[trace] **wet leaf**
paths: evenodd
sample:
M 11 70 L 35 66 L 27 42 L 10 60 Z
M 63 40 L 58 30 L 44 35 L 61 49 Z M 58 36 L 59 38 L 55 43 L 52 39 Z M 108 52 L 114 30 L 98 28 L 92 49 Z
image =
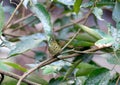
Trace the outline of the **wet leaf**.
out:
M 76 40 L 72 41 L 70 45 L 74 46 L 75 47 L 81 47 L 79 46 L 86 47 L 93 46 L 94 44 L 94 43 L 86 41 L 81 41 L 83 40 L 79 41 L 81 40 Z
M 57 67 L 53 65 L 47 65 L 49 66 L 45 66 L 41 68 L 43 70 L 43 74 L 51 74 L 56 73 Z
M 114 44 L 114 39 L 112 37 L 109 37 L 101 39 L 96 42 L 95 41 L 95 46 L 97 46 L 99 48 L 108 47 L 112 46 L 113 42 Z
M 93 37 L 97 39 L 101 39 L 102 37 L 98 34 L 100 33 L 98 33 L 94 30 L 93 29 L 81 24 L 77 25 L 83 30 Z
M 98 40 L 96 39 L 87 33 L 81 33 L 77 35 L 75 39 L 81 41 L 93 42 L 93 43 Z
M 111 64 L 120 65 L 120 52 L 118 51 L 117 50 L 115 54 L 111 54 L 107 57 L 107 61 Z
M 86 76 L 94 70 L 98 68 L 97 67 L 93 65 L 86 63 L 83 62 L 81 63 L 77 66 L 78 70 L 77 70 L 76 74 L 77 78 L 79 76 Z
M 112 17 L 114 20 L 115 22 L 116 20 L 116 23 L 120 22 L 120 10 L 119 12 L 120 6 L 120 2 L 116 2 L 116 3 L 113 10 Z
M 35 51 L 35 59 L 36 63 L 41 62 L 46 59 L 47 59 L 47 55 L 43 52 L 39 51 Z
M 101 8 L 95 7 L 93 10 L 93 14 L 95 15 L 97 19 L 101 20 L 105 20 L 103 19 L 102 18 L 103 12 Z
M 31 49 L 39 46 L 39 44 L 45 40 L 46 40 L 45 36 L 42 34 L 38 33 L 36 34 L 32 34 L 34 35 L 22 37 L 20 42 L 17 43 L 15 48 L 14 48 L 10 51 L 9 56 L 14 56 L 22 53 L 27 51 Z
M 59 78 L 54 79 L 56 78 L 53 78 L 50 80 L 48 85 L 67 85 L 67 83 L 64 83 L 63 78 L 64 77 L 57 77 Z
M 111 77 L 110 78 L 110 74 L 109 70 L 108 70 L 104 68 L 99 68 L 101 69 L 97 69 L 93 71 L 92 71 L 85 83 L 85 85 L 108 85 L 109 81 Z
M 120 30 L 115 28 L 111 25 L 109 23 L 109 31 L 113 39 L 113 43 L 112 46 L 115 52 L 116 51 L 120 48 Z
M 82 60 L 80 60 L 82 59 L 78 60 L 72 64 L 68 70 L 67 71 L 64 77 L 64 79 L 68 78 L 73 72 L 74 70 L 77 66 Z
M 45 8 L 42 4 L 39 3 L 31 6 L 30 7 L 31 11 L 38 17 L 41 22 L 42 22 L 44 31 L 46 35 L 48 42 L 53 35 L 52 30 L 52 28 L 51 19 L 49 14 Z

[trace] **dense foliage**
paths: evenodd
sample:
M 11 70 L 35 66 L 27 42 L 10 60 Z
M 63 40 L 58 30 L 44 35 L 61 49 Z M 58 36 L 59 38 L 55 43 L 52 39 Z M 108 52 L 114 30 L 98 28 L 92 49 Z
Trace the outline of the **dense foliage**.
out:
M 8 50 L 7 52 L 7 56 L 0 57 L 0 63 L 1 85 L 29 85 L 27 84 L 34 85 L 120 85 L 119 78 L 120 80 L 120 74 L 119 76 L 120 71 L 118 71 L 120 63 L 120 4 L 120 0 L 19 0 L 21 1 L 16 3 L 14 0 L 10 0 L 10 6 L 4 5 L 5 1 L 6 0 L 2 0 L 0 6 L 0 20 L 1 50 L 4 48 Z M 43 78 L 38 74 L 49 75 L 53 76 L 48 78 L 50 79 Z M 19 76 L 18 71 L 23 72 L 23 76 Z M 30 60 L 35 62 L 24 63 Z M 17 71 L 17 74 L 14 74 L 13 70 Z M 11 15 L 8 19 L 7 13 Z M 21 64 L 16 61 L 21 61 Z M 24 58 L 27 57 L 28 59 Z

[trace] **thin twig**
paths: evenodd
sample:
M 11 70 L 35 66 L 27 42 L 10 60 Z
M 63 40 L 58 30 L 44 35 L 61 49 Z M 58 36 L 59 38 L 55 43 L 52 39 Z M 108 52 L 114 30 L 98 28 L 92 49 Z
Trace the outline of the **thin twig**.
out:
M 72 49 L 73 50 L 68 50 L 61 53 L 67 53 L 71 52 L 83 54 L 106 54 L 103 52 L 88 52 L 80 51 Z
M 23 53 L 20 55 L 22 55 L 28 58 L 35 59 L 34 57 Z
M 59 31 L 63 29 L 64 28 L 71 26 L 80 22 L 84 20 L 85 18 L 84 16 L 82 19 L 75 21 L 77 20 L 75 20 L 68 24 L 62 26 L 58 29 L 55 31 Z
M 62 29 L 73 25 L 79 23 L 84 20 L 83 24 L 85 24 L 87 20 L 87 18 L 88 18 L 92 11 L 91 9 L 89 12 L 89 13 L 86 14 L 82 19 L 78 20 L 74 20 L 70 23 L 62 26 L 58 29 L 55 31 L 59 31 L 62 30 Z
M 39 64 L 35 67 L 31 69 L 20 78 L 17 84 L 18 85 L 20 85 L 21 81 L 32 72 L 34 71 L 40 67 L 51 63 L 52 62 L 53 62 L 57 60 L 57 58 L 53 59 L 55 58 L 50 58 L 52 59 L 48 59 Z
M 0 73 L 4 74 L 5 75 L 13 78 L 19 80 L 20 78 L 20 76 L 13 73 L 6 71 L 8 72 L 1 70 L 0 69 Z M 31 85 L 40 85 L 40 84 L 30 81 L 26 79 L 23 79 L 23 83 L 24 82 Z
M 68 24 L 62 26 L 58 29 L 55 31 L 59 31 L 62 30 L 62 29 L 73 25 L 79 23 L 84 20 L 83 24 L 84 24 L 88 21 L 87 20 L 91 13 L 93 9 L 95 4 L 96 4 L 97 0 L 96 0 L 94 4 L 90 10 L 86 15 L 84 15 L 86 16 L 81 19 L 76 21 L 77 20 L 75 20 Z
M 120 78 L 120 74 L 116 82 L 116 85 L 119 85 Z
M 71 38 L 67 44 L 65 44 L 65 46 L 61 49 L 63 50 L 68 46 L 79 33 L 81 29 L 79 29 L 76 33 L 72 38 L 72 40 Z M 87 15 L 86 13 L 86 16 L 84 18 L 85 20 L 83 24 L 86 24 L 86 22 L 92 11 L 92 8 Z M 77 23 L 80 22 L 79 20 Z M 75 24 L 74 21 L 73 24 Z
M 75 54 L 67 55 L 67 56 L 60 56 L 60 57 L 58 57 L 59 59 L 66 59 L 66 58 L 71 58 L 75 56 L 81 55 L 79 53 L 74 53 Z M 97 47 L 93 47 L 93 48 L 84 51 L 82 51 L 83 53 L 93 52 L 104 48 L 97 48 Z M 104 47 L 105 48 L 105 47 Z
M 20 7 L 22 4 L 24 0 L 20 0 L 22 1 L 19 3 L 14 11 L 8 21 L 4 27 L 3 31 L 4 30 L 6 30 L 7 29 L 9 24 L 13 18 L 16 12 Z
M 79 29 L 76 34 L 72 37 L 72 40 L 71 38 L 67 44 L 65 44 L 65 46 L 61 49 L 63 50 L 68 46 L 79 33 L 81 29 Z
M 24 27 L 28 25 L 37 19 L 36 17 L 35 19 L 34 19 L 26 24 L 25 24 L 21 26 L 20 26 L 14 30 L 12 31 L 14 32 L 23 27 Z
M 13 25 L 25 20 L 26 19 L 34 15 L 32 13 L 28 15 L 22 18 L 21 18 L 14 22 L 9 24 L 7 27 L 9 28 L 10 27 Z
M 67 71 L 63 79 L 64 80 L 70 75 L 79 64 L 82 60 L 80 59 L 78 60 L 72 64 L 72 65 Z
M 67 44 L 64 44 L 66 45 L 62 48 L 62 52 L 73 40 L 74 38 L 75 40 L 75 38 L 79 33 L 81 29 L 79 29 L 74 35 L 72 38 L 72 40 L 71 38 Z M 83 24 L 86 24 L 86 22 L 91 13 L 93 8 L 88 12 L 90 13 L 86 14 L 86 16 L 84 18 L 85 20 Z M 82 20 L 78 21 L 77 23 L 81 21 Z M 73 24 L 75 24 L 74 21 Z M 71 24 L 70 23 L 70 25 L 71 25 Z M 69 25 L 68 24 L 68 26 L 69 26 Z

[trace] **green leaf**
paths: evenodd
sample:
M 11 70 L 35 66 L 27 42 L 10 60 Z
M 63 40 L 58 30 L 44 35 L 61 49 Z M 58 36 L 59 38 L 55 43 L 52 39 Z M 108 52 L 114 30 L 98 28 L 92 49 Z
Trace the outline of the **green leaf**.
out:
M 111 54 L 107 57 L 107 61 L 111 64 L 120 65 L 120 51 L 116 51 L 116 53 L 115 54 Z
M 119 12 L 120 8 L 120 2 L 116 2 L 116 3 L 113 10 L 112 15 L 113 20 L 117 22 L 116 23 L 120 22 L 120 10 Z
M 39 51 L 35 51 L 35 61 L 37 62 L 41 62 L 46 59 L 47 59 L 47 55 L 43 52 Z
M 50 16 L 46 9 L 45 8 L 42 4 L 39 3 L 31 6 L 30 5 L 30 10 L 38 17 L 41 22 L 42 22 L 44 31 L 46 35 L 48 42 L 50 39 L 53 35 L 52 30 L 52 26 Z
M 109 30 L 110 33 L 113 39 L 113 43 L 112 46 L 115 52 L 116 51 L 120 48 L 120 30 L 115 28 L 109 24 L 108 26 Z
M 64 77 L 65 80 L 71 73 L 72 75 L 72 73 L 80 62 L 81 62 L 81 58 L 79 61 L 78 59 L 75 63 L 74 61 L 74 65 L 73 63 L 72 65 L 67 71 Z
M 59 2 L 68 6 L 69 5 L 74 5 L 74 1 L 72 0 L 56 0 Z
M 63 78 L 64 77 L 59 77 L 55 79 L 56 78 L 54 78 L 50 80 L 48 85 L 67 85 L 67 82 L 66 84 L 62 84 L 64 83 Z
M 99 68 L 101 69 L 97 69 L 93 71 L 92 71 L 85 83 L 85 85 L 108 85 L 109 81 L 111 77 L 110 78 L 110 73 L 107 69 L 103 68 Z
M 81 9 L 83 7 L 84 8 L 91 7 L 94 3 L 91 1 L 83 3 L 82 2 Z
M 112 46 L 113 42 L 114 44 L 114 39 L 111 37 L 107 37 L 109 38 L 105 38 L 98 40 L 99 41 L 95 42 L 95 46 L 97 46 L 99 48 L 107 47 Z
M 52 65 L 50 65 L 42 67 L 43 73 L 44 74 L 51 74 L 56 73 L 57 67 Z
M 77 57 L 75 57 L 74 61 L 76 61 L 80 59 L 83 61 L 81 62 L 90 62 L 92 60 L 93 56 L 93 54 L 83 54 Z
M 48 85 L 76 85 L 75 82 L 76 81 L 72 79 L 70 80 L 65 81 L 64 82 L 63 77 L 57 77 L 59 78 L 54 79 L 56 78 L 53 78 L 50 80 Z
M 11 62 L 5 62 L 3 63 L 15 69 L 25 72 L 27 71 L 27 69 L 18 64 Z
M 116 0 L 119 2 L 120 2 L 120 0 Z
M 2 7 L 0 3 L 0 35 L 2 30 L 2 29 L 4 25 L 4 21 L 5 23 L 4 19 L 5 20 L 4 12 Z
M 106 33 L 101 30 L 97 28 L 95 30 L 102 38 L 106 38 L 107 36 L 107 38 L 111 36 L 107 34 L 109 33 Z
M 15 79 L 10 77 L 5 76 L 5 77 L 1 85 L 16 85 L 18 81 L 18 80 Z M 22 82 L 21 85 L 27 85 L 27 84 Z
M 94 43 L 86 41 L 75 40 L 74 39 L 71 43 L 72 46 L 77 47 L 81 47 L 79 46 L 86 47 L 93 46 L 94 44 Z
M 46 74 L 50 74 L 58 72 L 61 68 L 65 66 L 65 65 L 68 66 L 70 65 L 70 63 L 60 60 L 60 61 L 52 63 L 52 64 L 42 67 L 43 73 Z
M 104 20 L 102 18 L 103 12 L 101 8 L 95 7 L 94 6 L 93 13 L 96 17 L 97 19 L 102 20 Z
M 35 34 L 28 36 L 22 37 L 20 42 L 17 43 L 15 48 L 14 48 L 10 51 L 9 56 L 14 56 L 20 54 L 29 50 L 38 46 L 39 46 L 39 44 L 45 40 L 46 40 L 44 35 L 39 33 L 36 34 Z
M 93 43 L 98 40 L 96 40 L 96 39 L 87 33 L 81 33 L 77 35 L 75 39 L 81 41 L 93 42 Z
M 83 0 L 76 0 L 74 4 L 74 10 L 76 13 L 77 15 L 80 9 L 80 5 L 81 5 Z
M 84 83 L 87 78 L 87 76 L 78 76 L 80 77 L 76 77 L 75 84 L 76 85 L 84 85 Z
M 79 25 L 79 26 L 82 30 L 86 32 L 93 37 L 97 39 L 101 39 L 102 37 L 94 30 L 84 25 L 80 24 Z
M 91 65 L 87 63 L 81 62 L 83 63 L 81 63 L 77 66 L 78 70 L 77 70 L 76 74 L 77 78 L 79 76 L 86 76 L 98 67 L 95 67 L 97 66 Z
M 34 74 L 29 75 L 27 78 L 27 79 L 31 81 L 35 82 L 42 85 L 48 85 L 48 82 L 42 78 L 38 75 Z
M 45 35 L 42 33 L 36 33 L 31 35 L 25 36 L 23 36 L 19 38 L 22 42 L 23 41 L 29 39 L 37 39 L 35 40 L 40 39 L 46 40 Z
M 118 78 L 110 80 L 109 84 L 107 85 L 116 85 L 116 82 Z M 119 80 L 118 85 L 120 85 L 120 81 Z
M 32 2 L 33 4 L 37 4 L 38 1 L 36 0 L 24 0 L 23 3 L 24 7 L 27 8 L 28 4 Z

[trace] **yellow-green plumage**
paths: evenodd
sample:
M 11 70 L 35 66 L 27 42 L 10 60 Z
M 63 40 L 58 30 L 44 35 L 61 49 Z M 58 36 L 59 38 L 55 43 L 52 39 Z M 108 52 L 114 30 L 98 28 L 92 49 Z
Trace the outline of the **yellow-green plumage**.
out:
M 51 54 L 53 56 L 60 52 L 61 50 L 61 48 L 55 40 L 51 40 L 49 43 L 49 51 Z

